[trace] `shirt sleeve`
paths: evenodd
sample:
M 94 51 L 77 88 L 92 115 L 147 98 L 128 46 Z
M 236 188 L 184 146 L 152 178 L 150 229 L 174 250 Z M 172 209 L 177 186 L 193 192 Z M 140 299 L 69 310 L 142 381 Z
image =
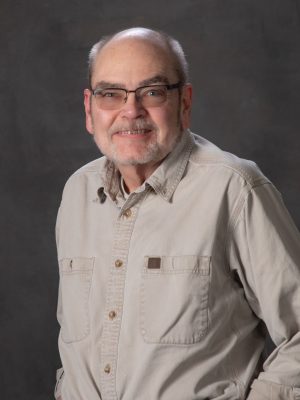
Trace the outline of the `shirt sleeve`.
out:
M 239 212 L 233 225 L 229 243 L 229 255 L 230 265 L 238 274 L 244 288 L 246 299 L 257 317 L 263 320 L 276 347 L 264 363 L 263 371 L 259 374 L 258 379 L 254 381 L 248 399 L 253 400 L 270 399 L 274 400 L 289 399 L 300 399 L 300 369 L 300 235 L 283 203 L 279 193 L 272 184 L 266 183 L 250 189 L 240 199 Z
M 56 372 L 56 383 L 54 391 L 54 395 L 55 399 L 59 399 L 61 396 L 61 389 L 64 376 L 64 370 L 63 368 L 59 368 Z M 57 312 L 57 319 L 60 326 L 61 326 L 62 307 L 61 300 L 61 292 L 60 281 L 59 283 L 58 293 Z M 56 228 L 55 232 L 57 249 L 58 251 L 59 239 L 59 233 L 60 207 L 59 209 L 56 224 Z
M 61 388 L 64 375 L 64 371 L 63 368 L 61 368 L 57 370 L 56 375 L 56 383 L 55 387 L 54 394 L 55 399 L 59 399 L 61 396 Z
M 278 384 L 268 381 L 258 380 L 254 380 L 247 400 L 264 400 L 268 399 L 281 400 L 300 400 L 300 389 L 283 385 Z

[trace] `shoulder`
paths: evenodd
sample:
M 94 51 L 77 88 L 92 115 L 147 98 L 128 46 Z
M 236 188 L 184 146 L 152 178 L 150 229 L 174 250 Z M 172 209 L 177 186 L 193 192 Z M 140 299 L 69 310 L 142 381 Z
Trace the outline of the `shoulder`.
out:
M 83 176 L 98 173 L 100 173 L 103 169 L 105 165 L 107 160 L 105 156 L 96 159 L 84 165 L 74 172 L 70 177 L 70 178 L 78 176 Z
M 254 187 L 254 186 L 270 182 L 258 167 L 255 162 L 241 158 L 231 153 L 224 151 L 203 137 L 193 134 L 195 145 L 191 154 L 189 161 L 195 168 L 206 167 L 220 175 L 227 177 L 242 179 L 247 186 Z
M 74 172 L 68 179 L 65 185 L 63 192 L 63 198 L 74 194 L 82 196 L 85 193 L 90 190 L 97 190 L 102 185 L 103 181 L 103 176 L 105 168 L 106 162 L 106 157 L 103 156 L 88 163 L 83 166 Z

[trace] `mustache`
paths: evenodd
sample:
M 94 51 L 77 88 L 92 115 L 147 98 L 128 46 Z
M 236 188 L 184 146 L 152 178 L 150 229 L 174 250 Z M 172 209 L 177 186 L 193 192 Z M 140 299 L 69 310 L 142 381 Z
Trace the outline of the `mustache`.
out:
M 150 130 L 154 131 L 157 130 L 157 126 L 153 123 L 143 120 L 136 120 L 138 121 L 125 122 L 119 123 L 111 127 L 108 132 L 110 136 L 111 136 L 116 133 L 121 131 L 142 130 Z

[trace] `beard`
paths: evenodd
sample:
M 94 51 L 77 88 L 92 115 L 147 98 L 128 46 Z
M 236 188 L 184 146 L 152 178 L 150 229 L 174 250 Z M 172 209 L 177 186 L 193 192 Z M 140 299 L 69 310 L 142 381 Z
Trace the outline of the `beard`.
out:
M 109 145 L 102 144 L 100 139 L 97 140 L 97 135 L 94 135 L 94 139 L 98 147 L 103 154 L 116 165 L 125 166 L 140 166 L 161 161 L 175 148 L 181 137 L 182 130 L 179 123 L 176 130 L 171 136 L 170 134 L 167 143 L 160 143 L 158 139 L 158 127 L 153 123 L 140 118 L 135 121 L 120 123 L 116 124 L 109 129 L 108 133 L 109 141 Z M 113 143 L 113 135 L 119 132 L 127 132 L 125 131 L 136 132 L 140 132 L 141 135 L 151 132 L 151 138 L 144 144 L 142 144 L 141 150 L 135 154 L 126 154 L 126 152 L 119 148 L 119 144 Z
M 141 154 L 134 156 L 126 156 L 120 153 L 117 148 L 113 144 L 112 153 L 110 159 L 112 161 L 117 165 L 130 166 L 144 165 L 152 162 L 156 162 L 160 161 L 163 157 L 163 152 L 161 148 L 156 141 L 149 144 L 145 150 Z

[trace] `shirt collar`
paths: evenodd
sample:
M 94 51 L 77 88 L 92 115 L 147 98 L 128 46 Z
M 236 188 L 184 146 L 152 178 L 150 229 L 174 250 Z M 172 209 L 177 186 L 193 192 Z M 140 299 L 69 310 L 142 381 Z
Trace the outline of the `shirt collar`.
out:
M 138 192 L 145 190 L 146 186 L 152 187 L 154 191 L 167 201 L 170 201 L 174 192 L 183 176 L 185 170 L 192 150 L 195 144 L 191 131 L 185 130 L 180 140 L 174 149 L 165 159 L 149 178 L 135 191 Z M 107 159 L 101 175 L 101 184 L 106 194 L 110 196 L 115 202 L 119 196 L 123 196 L 120 185 L 120 173 L 112 161 L 108 160 Z
M 120 189 L 125 200 L 127 200 L 129 196 L 129 194 L 126 190 L 125 187 L 125 183 L 123 178 L 121 175 L 120 180 Z
M 154 190 L 158 194 L 167 201 L 170 201 L 174 192 L 176 189 L 186 169 L 187 164 L 193 147 L 195 143 L 190 131 L 185 131 L 183 134 L 181 139 L 175 148 L 166 158 L 161 164 L 154 172 L 146 181 L 145 183 L 150 185 Z

